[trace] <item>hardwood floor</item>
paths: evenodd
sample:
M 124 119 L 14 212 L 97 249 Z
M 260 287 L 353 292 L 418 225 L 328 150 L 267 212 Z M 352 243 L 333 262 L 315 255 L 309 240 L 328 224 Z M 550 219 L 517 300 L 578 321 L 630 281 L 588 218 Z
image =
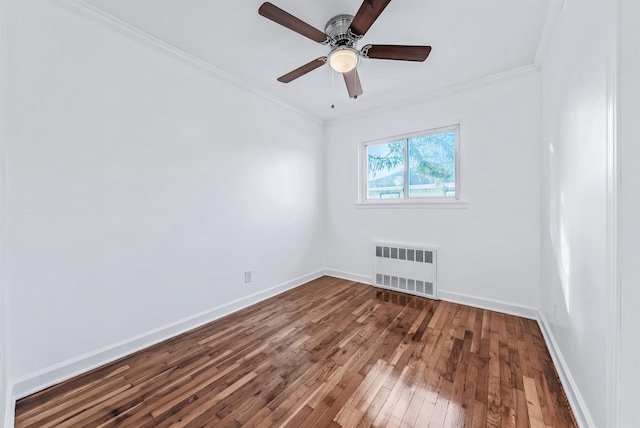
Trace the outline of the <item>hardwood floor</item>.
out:
M 460 427 L 577 427 L 536 321 L 460 305 L 389 292 L 345 280 L 323 277 L 293 290 L 21 400 L 16 403 L 16 427 L 237 427 L 312 427 Z

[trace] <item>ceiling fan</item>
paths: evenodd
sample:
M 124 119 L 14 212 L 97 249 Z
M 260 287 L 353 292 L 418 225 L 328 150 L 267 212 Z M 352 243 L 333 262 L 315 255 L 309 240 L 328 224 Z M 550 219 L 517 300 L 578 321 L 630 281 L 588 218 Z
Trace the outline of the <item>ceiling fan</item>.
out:
M 422 62 L 427 58 L 431 50 L 431 46 L 393 45 L 377 45 L 367 44 L 358 51 L 356 44 L 363 37 L 391 0 L 364 0 L 355 16 L 343 14 L 334 17 L 328 21 L 324 33 L 269 2 L 264 2 L 259 9 L 259 14 L 320 44 L 328 45 L 331 50 L 327 56 L 320 57 L 276 79 L 283 83 L 288 83 L 316 69 L 328 62 L 333 70 L 342 73 L 350 97 L 355 99 L 363 93 L 356 66 L 361 58 L 396 60 Z

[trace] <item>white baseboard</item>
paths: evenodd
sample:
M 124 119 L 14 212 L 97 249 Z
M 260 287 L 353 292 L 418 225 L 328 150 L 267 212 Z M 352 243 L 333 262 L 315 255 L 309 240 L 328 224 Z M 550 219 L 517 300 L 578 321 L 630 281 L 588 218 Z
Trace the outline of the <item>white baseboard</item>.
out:
M 12 382 L 10 386 L 11 392 L 10 399 L 16 400 L 109 363 L 138 351 L 196 328 L 237 311 L 297 287 L 322 276 L 325 271 L 319 270 L 256 293 L 194 315 L 134 337 L 46 368 L 19 378 Z M 12 407 L 7 410 L 13 420 Z
M 537 320 L 552 358 L 555 367 L 570 405 L 573 411 L 576 421 L 581 428 L 595 428 L 596 426 L 590 414 L 582 396 L 575 382 L 559 348 L 544 314 L 540 310 Z
M 336 270 L 329 269 L 325 269 L 324 272 L 325 275 L 342 279 L 363 283 L 369 285 L 373 285 L 372 277 L 367 276 L 353 273 Z
M 474 307 L 517 316 L 529 319 L 538 320 L 538 313 L 537 309 L 518 304 L 475 296 L 443 290 L 438 290 L 437 297 L 442 300 L 450 302 Z
M 502 301 L 495 300 L 442 290 L 438 290 L 437 297 L 441 300 L 494 311 L 536 320 L 538 319 L 538 311 L 534 308 Z M 373 286 L 373 278 L 369 276 L 336 270 L 330 269 L 325 269 L 325 275 L 359 282 Z

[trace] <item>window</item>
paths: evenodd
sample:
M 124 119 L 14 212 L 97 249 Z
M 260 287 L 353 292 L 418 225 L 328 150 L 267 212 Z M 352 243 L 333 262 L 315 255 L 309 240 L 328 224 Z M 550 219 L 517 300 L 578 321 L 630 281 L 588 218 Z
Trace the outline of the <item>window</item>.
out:
M 413 200 L 413 202 L 449 202 L 459 200 L 459 125 L 412 134 L 397 138 L 366 143 L 362 144 L 361 160 L 362 164 L 361 185 L 360 203 L 389 203 Z

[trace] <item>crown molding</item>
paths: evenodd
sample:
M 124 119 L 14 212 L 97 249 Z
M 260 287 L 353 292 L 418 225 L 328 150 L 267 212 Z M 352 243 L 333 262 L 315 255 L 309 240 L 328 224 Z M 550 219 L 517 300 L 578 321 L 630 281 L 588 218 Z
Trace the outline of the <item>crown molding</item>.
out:
M 93 23 L 101 26 L 122 36 L 175 59 L 192 68 L 213 77 L 231 84 L 241 89 L 249 91 L 303 117 L 317 124 L 322 125 L 324 121 L 313 115 L 280 99 L 217 67 L 171 44 L 89 4 L 82 0 L 46 0 L 51 4 L 71 12 Z
M 551 45 L 551 41 L 555 32 L 560 15 L 566 6 L 566 0 L 549 0 L 546 16 L 534 59 L 534 65 L 536 69 L 541 70 Z
M 539 74 L 539 70 L 533 65 L 525 66 L 498 73 L 447 87 L 418 94 L 409 99 L 365 110 L 349 115 L 327 120 L 327 124 L 330 125 L 361 118 L 376 114 L 381 114 L 416 105 L 439 98 L 453 95 L 457 93 L 524 77 Z
M 402 107 L 420 104 L 426 101 L 463 91 L 517 78 L 529 75 L 539 71 L 540 67 L 534 64 L 506 71 L 448 87 L 419 94 L 407 100 L 379 107 L 363 110 L 353 114 L 331 119 L 322 119 L 279 98 L 274 96 L 223 70 L 173 45 L 81 0 L 46 0 L 51 4 L 73 13 L 91 22 L 156 51 L 169 56 L 196 70 L 245 90 L 249 91 L 318 125 L 326 125 L 384 112 Z M 549 7 L 542 34 L 536 55 L 536 61 L 541 61 L 544 56 L 543 52 L 547 49 L 559 14 L 566 0 L 550 0 Z

